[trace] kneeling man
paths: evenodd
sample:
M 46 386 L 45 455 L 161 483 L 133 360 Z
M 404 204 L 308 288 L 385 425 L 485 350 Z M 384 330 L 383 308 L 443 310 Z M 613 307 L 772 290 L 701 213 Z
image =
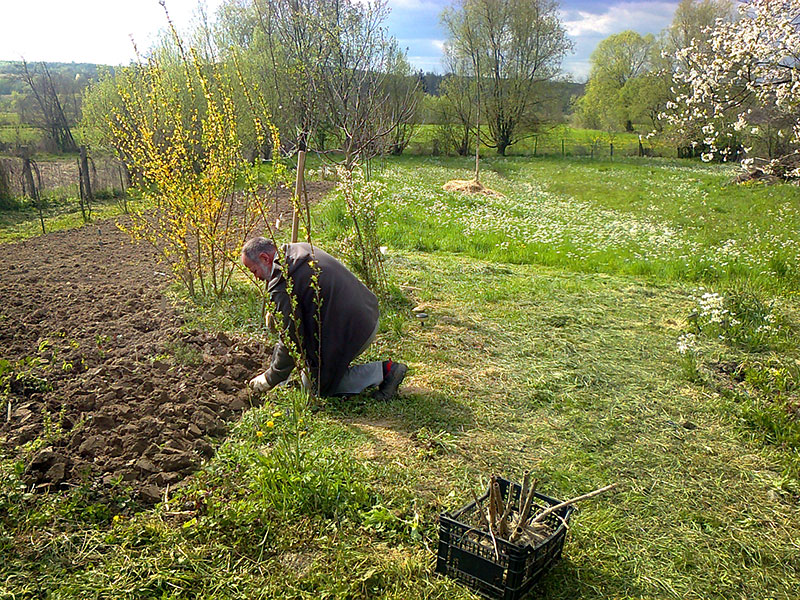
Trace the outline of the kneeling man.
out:
M 342 396 L 358 394 L 370 387 L 378 386 L 372 393 L 372 398 L 384 400 L 394 396 L 407 371 L 406 365 L 389 360 L 351 366 L 350 362 L 365 351 L 377 334 L 379 321 L 378 301 L 374 294 L 340 262 L 325 252 L 306 243 L 285 244 L 280 262 L 276 260 L 277 249 L 273 241 L 258 236 L 247 241 L 242 252 L 242 261 L 258 280 L 268 281 L 269 296 L 277 311 L 276 320 L 281 332 L 267 371 L 251 380 L 250 385 L 256 391 L 266 391 L 285 381 L 295 366 L 295 362 L 286 345 L 291 341 L 306 363 L 302 376 L 304 384 L 320 396 Z M 293 319 L 292 300 L 296 303 Z

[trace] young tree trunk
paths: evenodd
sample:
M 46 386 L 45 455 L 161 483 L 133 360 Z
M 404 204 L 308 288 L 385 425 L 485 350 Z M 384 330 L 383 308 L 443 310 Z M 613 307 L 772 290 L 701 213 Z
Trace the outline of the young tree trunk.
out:
M 88 221 L 86 210 L 85 198 L 84 181 L 82 176 L 82 172 L 81 161 L 79 157 L 77 161 L 79 180 L 79 202 L 84 223 Z
M 476 72 L 477 105 L 476 114 L 476 139 L 475 141 L 476 145 L 475 160 L 475 182 L 479 183 L 479 175 L 480 167 L 479 160 L 480 156 L 479 152 L 480 142 L 480 122 L 481 100 L 480 87 L 481 83 L 480 74 L 480 60 L 475 60 Z

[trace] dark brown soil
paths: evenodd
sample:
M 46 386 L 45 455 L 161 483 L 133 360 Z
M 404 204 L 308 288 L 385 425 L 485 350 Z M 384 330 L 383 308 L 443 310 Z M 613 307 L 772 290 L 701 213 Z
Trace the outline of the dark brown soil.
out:
M 168 484 L 174 487 L 213 453 L 213 441 L 226 435 L 227 425 L 254 402 L 245 384 L 268 359 L 268 349 L 261 341 L 199 331 L 186 331 L 180 311 L 169 304 L 162 292 L 167 279 L 153 252 L 144 245 L 133 245 L 111 220 L 0 247 L 0 361 L 0 377 L 11 370 L 10 411 L 6 402 L 0 415 L 0 445 L 5 453 L 26 460 L 25 479 L 34 490 L 83 484 L 101 488 L 124 482 L 138 492 L 144 502 L 156 502 Z M 314 200 L 327 190 L 329 185 L 311 184 L 308 193 Z M 290 214 L 286 198 L 279 202 L 279 211 Z

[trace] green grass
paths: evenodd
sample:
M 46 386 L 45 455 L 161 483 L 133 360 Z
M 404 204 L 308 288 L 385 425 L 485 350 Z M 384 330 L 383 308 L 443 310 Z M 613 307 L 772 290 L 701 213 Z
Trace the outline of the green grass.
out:
M 730 184 L 733 172 L 730 167 L 667 159 L 632 159 L 613 161 L 505 158 L 483 160 L 482 183 L 506 195 L 502 199 L 443 192 L 441 186 L 451 178 L 470 179 L 470 159 L 405 158 L 396 161 L 378 178 L 386 183 L 387 195 L 382 210 L 382 237 L 393 247 L 412 250 L 456 252 L 502 262 L 540 264 L 573 270 L 642 276 L 654 281 L 685 281 L 711 285 L 747 280 L 769 289 L 787 291 L 796 289 L 800 283 L 800 213 L 796 201 L 796 185 L 740 186 Z M 331 237 L 338 237 L 345 216 L 333 202 L 323 209 Z
M 32 127 L 25 125 L 21 125 L 17 122 L 11 122 L 7 121 L 3 124 L 0 124 L 0 143 L 13 143 L 30 144 L 39 142 L 43 139 L 43 135 L 41 131 Z M 10 115 L 13 117 L 17 117 L 17 115 Z M 5 117 L 9 114 L 5 112 Z
M 616 481 L 618 490 L 582 505 L 572 522 L 563 559 L 535 592 L 546 599 L 601 598 L 795 598 L 800 585 L 797 540 L 800 535 L 800 425 L 789 409 L 798 398 L 797 298 L 785 273 L 760 273 L 769 240 L 789 248 L 797 224 L 789 186 L 727 188 L 727 174 L 714 167 L 663 161 L 604 163 L 513 159 L 486 164 L 486 184 L 507 194 L 505 201 L 441 193 L 444 180 L 468 177 L 468 160 L 401 159 L 380 175 L 387 189 L 380 217 L 388 249 L 386 269 L 406 298 L 385 308 L 381 331 L 364 360 L 390 356 L 411 366 L 402 397 L 387 403 L 327 401 L 313 414 L 299 393 L 282 389 L 268 395 L 264 406 L 249 410 L 189 485 L 156 509 L 137 511 L 122 486 L 111 496 L 99 496 L 89 486 L 58 494 L 30 495 L 18 482 L 22 466 L 5 455 L 0 463 L 0 597 L 115 598 L 476 598 L 463 587 L 433 575 L 437 513 L 462 506 L 493 472 L 517 479 L 529 468 L 547 494 L 564 499 Z M 674 246 L 693 249 L 697 261 L 718 261 L 720 239 L 735 239 L 754 259 L 724 277 L 698 278 L 725 296 L 730 316 L 747 325 L 690 314 L 698 310 L 696 272 L 679 268 Z M 190 311 L 191 325 L 257 334 L 259 303 L 254 289 L 239 281 L 228 296 Z M 318 208 L 317 225 L 321 246 L 334 250 L 345 225 L 335 196 Z M 696 331 L 691 378 L 676 347 L 680 335 Z M 408 306 L 425 302 L 430 317 L 424 326 L 411 317 Z M 675 230 L 664 245 L 649 236 L 648 224 Z M 539 231 L 555 237 L 532 244 L 529 236 Z M 778 329 L 753 338 L 765 323 Z M 582 261 L 565 253 L 584 252 Z
M 42 234 L 41 224 L 37 210 L 27 200 L 23 202 L 15 201 L 13 205 L 6 208 L 0 208 L 0 243 L 18 241 Z M 78 199 L 73 198 L 57 201 L 50 201 L 44 211 L 44 221 L 46 233 L 82 226 L 84 223 Z M 95 200 L 92 209 L 92 220 L 99 220 L 119 216 L 123 214 L 122 206 L 118 200 L 111 199 Z

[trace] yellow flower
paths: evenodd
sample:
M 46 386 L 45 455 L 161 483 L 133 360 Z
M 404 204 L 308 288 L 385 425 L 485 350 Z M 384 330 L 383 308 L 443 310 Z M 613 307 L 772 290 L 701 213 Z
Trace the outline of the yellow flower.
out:
M 271 420 L 269 420 L 266 425 L 269 429 L 270 428 L 274 427 L 274 422 Z
M 280 411 L 277 411 L 273 412 L 272 416 L 277 418 L 278 417 L 282 416 L 282 413 Z
M 305 436 L 307 433 L 307 431 L 302 431 L 299 433 L 300 437 Z
M 260 430 L 256 432 L 256 436 L 258 437 L 262 437 L 264 434 L 264 432 Z

